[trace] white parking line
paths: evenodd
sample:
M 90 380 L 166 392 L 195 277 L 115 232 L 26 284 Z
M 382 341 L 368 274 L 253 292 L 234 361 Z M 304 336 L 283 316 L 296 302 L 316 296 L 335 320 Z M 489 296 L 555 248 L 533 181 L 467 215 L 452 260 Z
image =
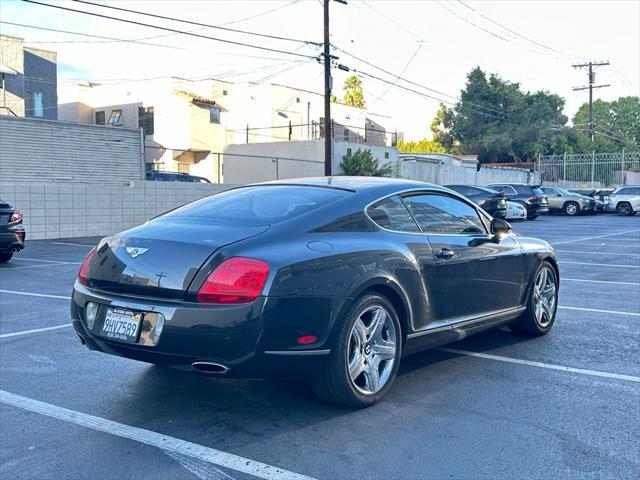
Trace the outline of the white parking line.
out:
M 164 451 L 186 456 L 204 461 L 209 463 L 264 479 L 287 480 L 313 480 L 306 476 L 236 455 L 145 429 L 135 427 L 103 418 L 68 409 L 5 391 L 0 389 L 0 402 L 4 404 L 78 425 L 84 427 L 159 448 Z
M 640 283 L 634 282 L 609 281 L 599 280 L 580 279 L 561 277 L 561 281 L 572 281 L 576 282 L 597 283 L 612 284 L 625 285 L 640 286 Z
M 18 291 L 12 290 L 0 289 L 0 293 L 14 294 L 16 295 L 31 296 L 47 298 L 52 298 L 69 300 L 72 297 L 67 296 L 47 294 L 43 294 L 30 292 Z
M 61 264 L 68 263 L 68 262 L 38 259 L 28 257 L 24 257 L 20 256 L 21 257 L 15 257 L 14 260 L 23 260 L 35 262 L 53 263 L 57 264 Z
M 594 266 L 615 267 L 626 268 L 640 268 L 640 265 L 630 265 L 610 264 L 606 264 L 586 262 L 582 262 L 562 261 L 558 262 L 562 265 L 567 264 L 585 265 Z
M 632 229 L 634 230 L 629 230 L 612 233 L 603 235 L 579 238 L 575 240 L 570 240 L 559 242 L 552 242 L 555 244 L 561 244 L 572 243 L 585 240 L 591 240 L 595 239 L 608 237 L 613 236 L 623 235 L 629 233 L 640 232 L 640 229 Z
M 597 309 L 578 307 L 558 306 L 559 309 L 571 310 L 580 311 L 584 311 L 600 313 L 629 316 L 636 316 L 640 317 L 640 313 L 617 311 Z
M 71 323 L 68 323 L 54 326 L 35 329 L 21 331 L 8 333 L 4 334 L 0 334 L 0 339 L 27 335 L 44 332 L 56 330 L 64 328 L 71 327 Z
M 492 360 L 523 365 L 575 373 L 586 375 L 602 377 L 635 382 L 640 382 L 640 377 L 636 376 L 597 371 L 564 366 L 534 361 L 525 360 L 508 357 L 448 348 L 437 348 L 436 350 L 459 355 L 463 355 Z
M 630 253 L 615 253 L 603 252 L 587 251 L 565 250 L 555 250 L 555 252 L 566 253 L 584 254 L 593 255 L 600 255 L 623 256 L 627 256 L 640 257 L 640 254 Z
M 78 246 L 90 248 L 94 246 L 95 245 L 87 244 L 70 243 L 64 242 L 51 242 L 51 244 L 64 245 L 74 246 Z

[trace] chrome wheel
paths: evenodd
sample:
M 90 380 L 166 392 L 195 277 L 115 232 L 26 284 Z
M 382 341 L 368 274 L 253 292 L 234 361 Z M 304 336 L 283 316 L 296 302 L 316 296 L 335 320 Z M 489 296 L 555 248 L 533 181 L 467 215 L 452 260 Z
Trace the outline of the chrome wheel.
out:
M 568 215 L 572 216 L 577 214 L 578 208 L 575 204 L 571 203 L 572 204 L 568 204 L 565 209 L 567 215 Z
M 367 308 L 359 315 L 351 329 L 347 354 L 349 377 L 354 387 L 361 393 L 367 395 L 374 394 L 381 390 L 390 379 L 396 360 L 396 342 L 397 334 L 394 322 L 388 311 L 382 306 L 375 305 Z
M 536 278 L 533 293 L 534 312 L 536 321 L 541 328 L 547 328 L 552 322 L 554 318 L 557 296 L 557 290 L 554 273 L 550 269 L 550 267 L 544 266 L 539 272 Z

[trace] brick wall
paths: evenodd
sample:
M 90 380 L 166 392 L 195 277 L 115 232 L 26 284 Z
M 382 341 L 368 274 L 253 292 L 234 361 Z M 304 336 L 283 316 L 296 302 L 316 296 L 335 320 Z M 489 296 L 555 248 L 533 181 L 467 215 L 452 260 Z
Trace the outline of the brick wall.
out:
M 61 184 L 0 184 L 0 198 L 13 206 L 23 213 L 27 239 L 50 239 L 109 235 L 136 226 L 161 213 L 192 201 L 234 187 L 226 184 L 206 184 L 170 182 L 133 181 L 127 186 L 71 183 Z

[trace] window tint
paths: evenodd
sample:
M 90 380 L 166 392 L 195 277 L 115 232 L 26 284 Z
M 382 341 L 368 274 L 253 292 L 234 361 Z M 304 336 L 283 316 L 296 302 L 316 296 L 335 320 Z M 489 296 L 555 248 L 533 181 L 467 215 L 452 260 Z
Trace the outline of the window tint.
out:
M 531 187 L 531 192 L 535 195 L 539 196 L 543 196 L 545 195 L 543 191 L 538 187 L 533 187 L 532 189 Z
M 442 195 L 419 195 L 405 198 L 404 201 L 424 232 L 434 234 L 484 234 L 486 231 L 475 208 L 455 198 Z
M 219 193 L 184 206 L 169 213 L 165 216 L 220 218 L 231 218 L 276 223 L 311 211 L 335 201 L 350 196 L 352 192 L 335 189 L 301 186 L 273 186 L 243 187 Z
M 379 226 L 386 229 L 407 232 L 419 232 L 420 230 L 407 209 L 398 196 L 394 196 L 382 200 L 372 205 L 367 209 L 367 213 L 372 220 Z

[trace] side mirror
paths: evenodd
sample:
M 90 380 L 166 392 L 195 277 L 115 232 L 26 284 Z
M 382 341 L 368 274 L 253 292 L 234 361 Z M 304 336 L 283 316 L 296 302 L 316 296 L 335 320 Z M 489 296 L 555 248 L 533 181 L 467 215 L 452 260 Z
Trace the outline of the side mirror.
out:
M 491 222 L 491 233 L 497 236 L 502 234 L 506 234 L 512 231 L 511 226 L 506 220 L 498 218 L 493 218 Z

